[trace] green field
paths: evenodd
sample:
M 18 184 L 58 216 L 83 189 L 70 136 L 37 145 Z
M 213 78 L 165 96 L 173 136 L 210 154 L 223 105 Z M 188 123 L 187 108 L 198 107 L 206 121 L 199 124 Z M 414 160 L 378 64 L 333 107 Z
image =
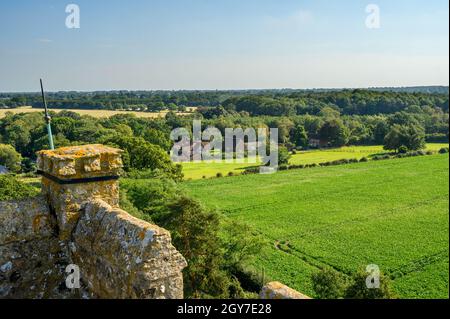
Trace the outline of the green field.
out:
M 300 152 L 292 156 L 290 163 L 295 165 L 321 163 L 343 159 L 351 159 L 355 158 L 360 159 L 363 157 L 369 157 L 378 154 L 386 153 L 382 146 L 351 146 L 334 149 L 330 149 L 316 150 Z M 246 167 L 252 166 L 256 166 L 260 163 L 226 163 L 224 161 L 215 163 L 207 162 L 195 162 L 183 163 L 183 172 L 186 180 L 193 179 L 200 179 L 204 177 L 208 178 L 216 176 L 217 172 L 225 176 L 230 172 L 237 174 L 242 173 Z M 437 151 L 444 147 L 448 147 L 448 144 L 427 144 L 427 150 Z
M 268 279 L 280 281 L 304 293 L 313 295 L 310 275 L 324 265 L 329 265 L 342 272 L 348 274 L 369 264 L 376 264 L 393 278 L 394 288 L 401 298 L 448 298 L 449 272 L 449 155 L 434 155 L 418 157 L 280 172 L 272 175 L 253 175 L 185 182 L 184 188 L 208 207 L 219 210 L 229 217 L 248 224 L 265 238 L 266 244 L 262 253 L 248 268 L 260 272 L 263 268 Z
M 214 177 L 218 174 L 216 173 L 220 173 L 224 176 L 231 172 L 235 174 L 239 174 L 243 172 L 247 167 L 257 166 L 261 165 L 259 159 L 254 160 L 256 159 L 244 159 L 244 163 L 231 162 L 233 163 L 228 163 L 224 160 L 225 161 L 218 161 L 214 162 L 210 161 L 192 162 L 188 162 L 182 163 L 184 178 L 187 180 L 194 179 L 192 180 L 202 179 L 203 177 L 208 178 Z

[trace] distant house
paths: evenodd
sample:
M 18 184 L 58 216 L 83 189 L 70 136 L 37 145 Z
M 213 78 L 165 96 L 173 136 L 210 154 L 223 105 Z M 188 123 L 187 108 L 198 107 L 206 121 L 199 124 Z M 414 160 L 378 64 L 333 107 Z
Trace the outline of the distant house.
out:
M 323 140 L 319 138 L 311 137 L 313 138 L 309 138 L 309 145 L 310 147 L 319 148 L 327 147 L 328 146 L 328 142 L 329 141 Z
M 9 172 L 9 170 L 4 166 L 0 165 L 0 175 L 4 174 L 8 174 Z

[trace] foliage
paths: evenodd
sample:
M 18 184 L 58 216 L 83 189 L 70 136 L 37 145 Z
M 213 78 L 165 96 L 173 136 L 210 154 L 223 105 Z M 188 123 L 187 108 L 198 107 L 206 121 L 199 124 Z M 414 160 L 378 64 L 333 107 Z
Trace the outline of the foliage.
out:
M 416 126 L 407 126 L 395 124 L 388 133 L 385 138 L 384 147 L 387 150 L 394 150 L 399 151 L 403 147 L 409 150 L 419 150 L 425 148 L 425 133 L 422 127 Z
M 290 157 L 291 159 L 291 155 L 289 152 L 286 147 L 279 147 L 278 150 L 278 164 L 281 165 L 287 165 L 289 162 Z
M 343 297 L 345 293 L 346 288 L 348 284 L 347 279 L 342 273 L 336 271 L 329 267 L 326 267 L 321 270 L 317 272 L 312 275 L 312 280 L 313 288 L 316 294 L 319 299 L 339 299 Z
M 0 165 L 5 166 L 9 170 L 16 173 L 20 171 L 21 169 L 22 156 L 10 145 L 8 145 L 0 144 Z
M 330 146 L 335 147 L 340 147 L 346 145 L 349 139 L 349 132 L 347 128 L 340 119 L 333 118 L 326 121 L 320 130 L 320 139 L 327 141 Z
M 291 134 L 292 134 L 292 142 L 293 142 L 295 146 L 305 148 L 307 147 L 309 143 L 308 140 L 308 136 L 304 126 L 300 125 L 297 125 L 293 130 Z
M 368 288 L 366 281 L 369 274 L 363 270 L 359 270 L 352 276 L 352 280 L 351 284 L 347 288 L 345 294 L 345 299 L 393 299 L 397 297 L 392 288 L 390 279 L 385 275 L 381 272 L 379 279 L 380 287 L 375 289 Z
M 170 177 L 176 180 L 181 180 L 182 178 L 181 167 L 178 165 L 174 165 L 170 159 L 169 155 L 160 147 L 145 141 L 142 137 L 124 136 L 115 136 L 111 138 L 104 140 L 104 144 L 109 144 L 118 147 L 126 152 L 123 156 L 124 162 L 124 170 L 136 169 L 141 170 L 145 169 L 158 170 L 166 174 Z
M 368 288 L 366 283 L 369 274 L 363 270 L 359 270 L 353 274 L 349 278 L 341 273 L 330 268 L 326 267 L 312 275 L 313 288 L 316 294 L 319 299 L 389 299 L 393 299 L 397 297 L 392 288 L 392 284 L 389 278 L 382 273 L 380 273 L 379 282 L 379 288 Z
M 398 149 L 398 153 L 402 154 L 406 154 L 408 151 L 408 147 L 407 147 L 403 145 L 401 145 Z
M 26 184 L 19 181 L 15 178 L 11 176 L 7 175 L 0 175 L 0 201 L 18 199 L 36 196 L 39 192 L 34 188 Z

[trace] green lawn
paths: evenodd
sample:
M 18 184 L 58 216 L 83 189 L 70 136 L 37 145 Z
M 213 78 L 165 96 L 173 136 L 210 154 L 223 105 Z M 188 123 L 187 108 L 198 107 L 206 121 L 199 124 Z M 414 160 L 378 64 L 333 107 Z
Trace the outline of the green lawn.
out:
M 363 157 L 369 157 L 376 154 L 385 153 L 382 146 L 353 146 L 349 147 L 344 147 L 336 149 L 316 150 L 300 152 L 292 156 L 290 163 L 295 165 L 321 163 L 343 159 L 351 159 L 355 158 L 359 159 Z M 193 180 L 205 178 L 215 177 L 218 172 L 225 176 L 230 172 L 238 174 L 244 171 L 246 167 L 259 165 L 259 160 L 255 163 L 226 163 L 224 161 L 216 163 L 206 162 L 183 163 L 183 171 L 186 180 L 193 179 Z M 448 144 L 427 144 L 427 150 L 437 151 L 444 147 L 448 147 Z
M 347 274 L 369 264 L 376 264 L 394 279 L 394 288 L 402 298 L 448 298 L 449 230 L 449 158 L 447 154 L 419 157 L 281 172 L 271 175 L 253 175 L 185 182 L 184 186 L 189 193 L 211 208 L 217 209 L 229 217 L 249 224 L 267 240 L 262 254 L 249 267 L 259 271 L 263 269 L 269 279 L 280 281 L 304 293 L 312 295 L 310 276 L 321 266 L 329 265 Z

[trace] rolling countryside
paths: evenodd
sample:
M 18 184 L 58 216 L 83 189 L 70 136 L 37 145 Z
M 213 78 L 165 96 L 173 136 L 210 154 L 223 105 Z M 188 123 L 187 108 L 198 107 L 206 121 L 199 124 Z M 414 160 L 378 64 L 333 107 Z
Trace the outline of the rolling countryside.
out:
M 210 209 L 216 209 L 227 217 L 247 223 L 264 238 L 265 244 L 262 254 L 252 263 L 247 266 L 255 272 L 264 272 L 270 279 L 284 282 L 300 291 L 313 294 L 311 275 L 325 264 L 347 275 L 359 268 L 374 263 L 393 280 L 394 289 L 401 298 L 448 298 L 449 204 L 449 159 L 446 154 L 423 157 L 402 159 L 282 172 L 272 175 L 253 175 L 194 181 L 185 183 L 186 190 Z

